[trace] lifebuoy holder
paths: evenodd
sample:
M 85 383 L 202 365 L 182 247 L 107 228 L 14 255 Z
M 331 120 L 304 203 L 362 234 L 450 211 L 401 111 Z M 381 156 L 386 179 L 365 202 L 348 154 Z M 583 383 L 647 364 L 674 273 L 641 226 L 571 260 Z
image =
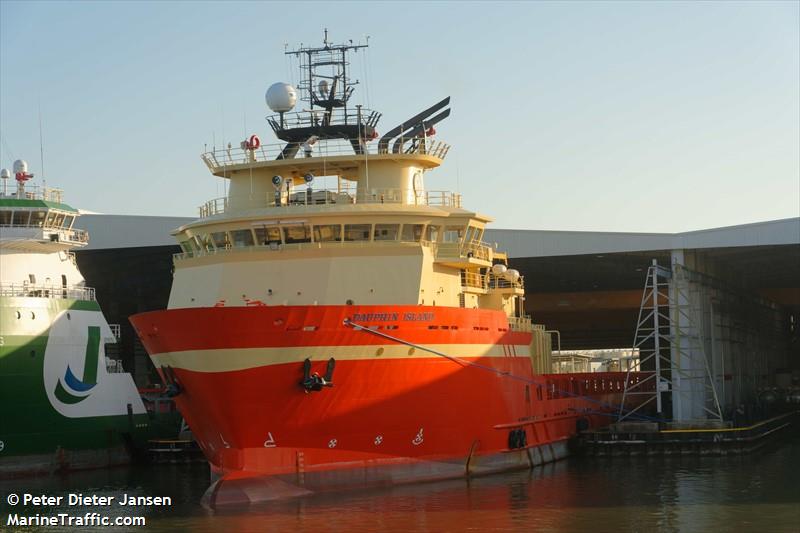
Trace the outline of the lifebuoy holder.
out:
M 249 150 L 256 150 L 261 147 L 261 142 L 259 137 L 255 133 L 247 139 L 246 144 L 246 148 Z

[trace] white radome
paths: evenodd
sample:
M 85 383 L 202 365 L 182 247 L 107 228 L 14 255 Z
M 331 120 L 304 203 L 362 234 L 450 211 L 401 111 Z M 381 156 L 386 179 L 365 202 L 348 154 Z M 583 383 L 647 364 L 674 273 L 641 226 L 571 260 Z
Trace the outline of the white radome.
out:
M 278 82 L 270 86 L 267 91 L 265 97 L 267 105 L 272 111 L 280 113 L 289 111 L 294 108 L 297 100 L 297 93 L 295 88 L 288 83 Z
M 4 179 L 8 179 L 11 177 L 11 173 L 8 169 L 4 168 L 0 170 L 0 178 Z
M 28 169 L 28 165 L 26 161 L 22 160 L 16 160 L 13 164 L 13 168 L 15 173 L 27 173 Z

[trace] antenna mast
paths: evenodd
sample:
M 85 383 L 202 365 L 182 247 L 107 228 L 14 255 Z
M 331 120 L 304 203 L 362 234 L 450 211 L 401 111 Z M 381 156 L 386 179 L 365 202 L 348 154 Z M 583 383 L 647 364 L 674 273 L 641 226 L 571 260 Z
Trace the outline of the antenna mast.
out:
M 286 116 L 285 112 L 267 119 L 277 137 L 288 142 L 280 158 L 292 158 L 297 152 L 300 145 L 313 137 L 317 139 L 345 139 L 350 141 L 356 154 L 364 153 L 363 140 L 376 138 L 375 127 L 382 114 L 362 109 L 361 115 L 349 102 L 360 80 L 350 79 L 348 53 L 368 48 L 368 44 L 359 44 L 352 41 L 342 44 L 334 44 L 329 40 L 328 31 L 325 28 L 322 47 L 302 46 L 294 50 L 286 50 L 284 54 L 298 58 L 302 78 L 298 84 L 299 98 L 308 104 L 308 108 Z

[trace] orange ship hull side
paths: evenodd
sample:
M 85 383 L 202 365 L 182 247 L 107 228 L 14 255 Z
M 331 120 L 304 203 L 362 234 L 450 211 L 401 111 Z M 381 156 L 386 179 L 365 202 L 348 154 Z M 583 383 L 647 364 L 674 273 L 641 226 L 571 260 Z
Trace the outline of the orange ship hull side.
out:
M 216 474 L 224 477 L 211 490 L 213 502 L 260 499 L 312 491 L 447 478 L 528 466 L 565 456 L 567 439 L 575 434 L 579 417 L 592 426 L 605 423 L 616 393 L 606 390 L 606 397 L 586 398 L 555 390 L 544 377 L 533 375 L 527 351 L 531 333 L 509 331 L 503 315 L 497 312 L 446 308 L 324 306 L 301 308 L 272 307 L 184 309 L 140 314 L 131 319 L 165 379 L 179 383 L 181 392 L 175 399 Z M 324 375 L 328 355 L 336 360 L 332 386 L 308 394 L 302 386 L 304 353 L 315 352 L 311 370 Z M 345 317 L 354 321 L 415 344 L 417 348 L 344 325 Z M 484 356 L 461 353 L 473 345 L 492 346 Z M 455 360 L 425 352 L 423 346 L 434 346 Z M 512 431 L 525 432 L 525 442 L 509 440 Z M 243 485 L 250 488 L 241 491 L 230 487 Z M 253 481 L 268 476 L 272 481 Z

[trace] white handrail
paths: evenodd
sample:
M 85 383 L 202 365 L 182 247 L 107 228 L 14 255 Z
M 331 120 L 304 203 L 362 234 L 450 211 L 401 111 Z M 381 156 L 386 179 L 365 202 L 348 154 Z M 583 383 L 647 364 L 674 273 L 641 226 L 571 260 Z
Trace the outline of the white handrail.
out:
M 200 154 L 203 160 L 212 172 L 217 172 L 229 166 L 245 164 L 261 161 L 278 160 L 287 143 L 276 143 L 274 144 L 264 144 L 254 150 L 233 146 L 213 149 Z M 350 139 L 333 139 L 318 142 L 311 148 L 310 157 L 318 157 L 378 155 L 378 143 L 374 141 L 368 141 L 353 139 L 356 144 L 361 146 L 364 153 L 360 154 L 355 153 Z M 430 155 L 444 160 L 451 146 L 445 142 L 429 138 L 413 138 L 405 141 L 417 141 L 409 146 L 404 145 L 401 154 L 411 154 Z M 297 159 L 303 159 L 308 155 L 302 147 L 293 157 Z
M 38 285 L 26 283 L 7 283 L 0 283 L 0 296 L 13 297 L 28 297 L 62 299 L 70 299 L 90 301 L 96 301 L 95 288 L 71 286 L 73 287 L 64 287 L 56 285 Z
M 303 189 L 292 191 L 288 198 L 284 195 L 281 200 L 281 205 L 276 206 L 275 194 L 266 193 L 261 197 L 262 207 L 268 208 L 289 209 L 295 206 L 349 204 L 395 204 L 440 207 L 451 207 L 460 208 L 462 204 L 462 195 L 449 191 L 426 191 L 417 193 L 411 189 L 392 188 L 359 190 L 355 187 L 351 186 L 338 189 L 313 189 L 310 195 Z M 231 202 L 237 198 L 220 197 L 210 200 L 198 208 L 200 218 L 223 214 L 229 211 Z M 243 200 L 247 203 L 248 198 Z

